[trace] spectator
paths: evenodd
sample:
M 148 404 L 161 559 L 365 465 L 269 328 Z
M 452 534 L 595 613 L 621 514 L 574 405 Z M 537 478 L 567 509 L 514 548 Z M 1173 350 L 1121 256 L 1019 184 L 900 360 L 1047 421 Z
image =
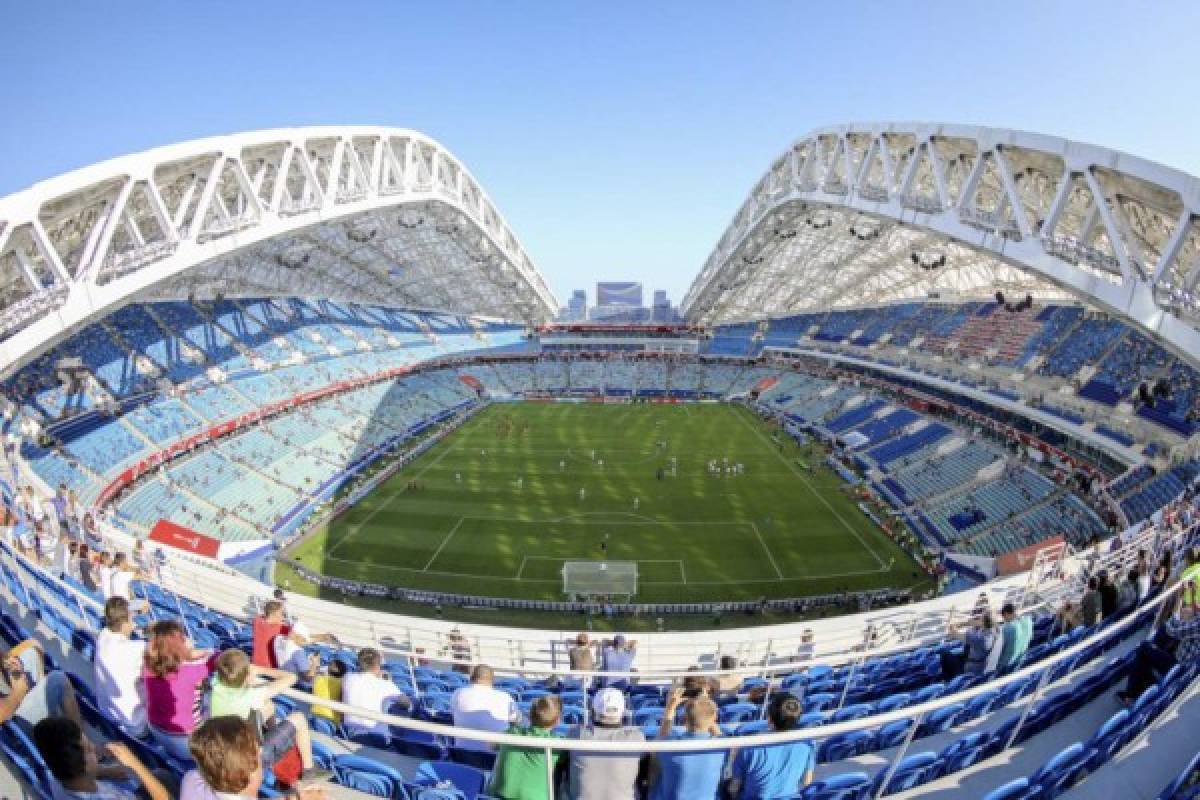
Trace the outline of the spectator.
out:
M 46 672 L 43 652 L 40 645 L 32 640 L 25 640 L 14 647 L 2 658 L 4 687 L 0 696 L 0 724 L 16 717 L 33 726 L 47 717 L 67 717 L 83 727 L 82 719 L 73 687 L 66 674 L 60 671 Z M 31 649 L 37 653 L 42 663 L 42 676 L 28 675 L 21 657 L 28 658 Z
M 197 768 L 188 772 L 183 777 L 180 800 L 231 800 L 235 798 L 257 798 L 263 778 L 260 751 L 256 732 L 251 724 L 237 717 L 212 717 L 197 728 L 189 743 L 190 756 Z M 295 800 L 326 800 L 325 790 L 320 787 L 305 787 L 294 791 Z
M 1141 564 L 1135 568 L 1137 595 L 1136 602 L 1139 604 L 1145 601 L 1149 596 L 1152 589 L 1153 581 L 1150 565 L 1146 564 Z
M 209 701 L 209 712 L 212 717 L 233 716 L 253 721 L 253 715 L 259 714 L 262 721 L 261 750 L 260 754 L 264 768 L 273 766 L 295 745 L 299 751 L 303 769 L 300 780 L 315 781 L 328 779 L 332 773 L 314 768 L 310 732 L 304 714 L 294 711 L 281 720 L 275 717 L 274 708 L 271 698 L 295 684 L 296 675 L 280 670 L 253 666 L 244 652 L 239 649 L 227 649 L 220 654 L 215 665 L 216 679 L 213 683 Z M 253 684 L 258 679 L 266 679 L 267 683 Z
M 147 720 L 153 737 L 172 755 L 185 761 L 188 757 L 188 737 L 195 728 L 202 684 L 211 675 L 215 662 L 215 655 L 208 651 L 194 648 L 180 623 L 175 620 L 162 620 L 152 625 L 144 659 L 143 673 Z
M 1117 694 L 1118 699 L 1127 704 L 1134 702 L 1148 686 L 1163 676 L 1177 663 L 1194 664 L 1200 660 L 1200 614 L 1186 599 L 1182 589 L 1175 599 L 1165 602 L 1160 612 L 1156 632 L 1139 645 L 1125 689 Z M 1188 587 L 1195 592 L 1195 584 Z
M 112 595 L 111 584 L 114 571 L 111 554 L 104 552 L 97 555 L 97 563 L 96 572 L 99 591 L 102 597 L 106 598 Z
M 797 659 L 801 661 L 808 661 L 812 659 L 814 655 L 814 635 L 811 629 L 806 628 L 802 633 L 801 642 L 797 650 Z
M 725 753 L 721 750 L 679 753 L 662 753 L 657 756 L 659 771 L 650 793 L 651 800 L 692 800 L 696 798 L 712 798 L 716 796 L 724 767 Z M 687 701 L 682 688 L 673 689 L 667 700 L 657 738 L 661 740 L 708 739 L 721 736 L 721 730 L 717 723 L 718 711 L 716 704 L 708 697 L 700 697 Z M 673 723 L 678 707 L 686 701 L 684 714 L 686 729 L 680 733 L 675 732 Z
M 723 672 L 715 681 L 715 688 L 717 693 L 723 695 L 735 694 L 742 684 L 743 680 L 741 675 L 729 672 L 738 668 L 739 664 L 736 657 L 729 655 L 725 655 L 720 658 L 719 667 Z
M 320 668 L 320 658 L 318 654 L 305 651 L 303 647 L 309 640 L 309 630 L 301 623 L 294 623 L 288 635 L 275 635 L 272 646 L 273 658 L 279 669 L 294 674 L 302 683 L 311 684 Z
M 79 544 L 73 540 L 62 538 L 59 542 L 59 549 L 55 561 L 55 568 L 64 579 L 78 580 L 76 564 L 78 557 Z
M 498 732 L 502 732 L 519 719 L 519 712 L 511 695 L 493 688 L 494 674 L 490 667 L 481 664 L 472 669 L 470 685 L 455 690 L 450 704 L 454 725 L 459 728 Z M 458 736 L 456 746 L 476 750 L 492 750 L 491 745 Z
M 571 670 L 576 671 L 591 672 L 597 670 L 597 656 L 598 646 L 596 642 L 591 642 L 587 633 L 581 632 L 576 636 L 574 645 L 568 649 L 569 665 Z M 593 676 L 583 676 L 581 680 L 583 689 L 588 690 L 594 680 Z
M 1102 619 L 1107 620 L 1112 619 L 1117 613 L 1119 606 L 1119 592 L 1106 569 L 1099 573 L 1098 591 L 1100 595 L 1101 613 Z
M 1002 640 L 997 669 L 1001 671 L 1007 671 L 1016 667 L 1027 651 L 1033 635 L 1033 621 L 1029 615 L 1017 615 L 1015 606 L 1011 603 L 1006 603 L 1002 608 L 1001 613 L 1003 621 L 1000 634 Z
M 1139 592 L 1138 587 L 1138 577 L 1136 569 L 1130 571 L 1120 583 L 1118 587 L 1118 605 L 1119 613 L 1125 613 L 1131 610 L 1137 605 Z
M 603 648 L 602 655 L 602 670 L 608 672 L 630 672 L 634 671 L 637 641 L 629 641 L 621 634 L 617 634 L 609 645 Z M 628 684 L 628 678 L 617 676 L 606 676 L 603 680 L 604 686 L 612 686 L 617 685 L 624 686 Z
M 146 576 L 138 574 L 125 553 L 121 552 L 115 555 L 112 560 L 111 570 L 108 577 L 107 597 L 119 596 L 130 602 L 134 599 L 131 585 L 134 580 L 143 578 Z
M 411 702 L 385 673 L 382 668 L 382 657 L 378 650 L 365 648 L 358 653 L 358 671 L 347 675 L 342 680 L 342 694 L 344 703 L 380 713 L 387 713 L 394 702 L 411 707 Z M 375 733 L 387 735 L 389 727 L 387 723 L 347 714 L 345 718 L 345 728 L 348 734 Z
M 962 674 L 983 674 L 987 671 L 994 652 L 997 662 L 999 654 L 996 650 L 1000 641 L 996 634 L 995 625 L 990 611 L 984 611 L 981 615 L 973 620 L 970 628 L 962 634 L 964 648 L 962 653 L 946 652 L 942 654 L 943 673 L 949 678 Z M 952 627 L 949 634 L 954 635 L 958 632 Z
M 342 682 L 349 669 L 346 663 L 340 659 L 334 658 L 329 664 L 325 673 L 316 675 L 313 681 L 312 693 L 316 697 L 340 702 L 342 698 Z M 342 725 L 342 714 L 326 706 L 320 705 L 313 705 L 311 710 L 314 717 L 322 717 L 331 721 L 336 725 Z
M 264 604 L 260 615 L 254 618 L 252 625 L 252 664 L 261 667 L 274 667 L 272 646 L 274 638 L 279 635 L 289 635 L 292 627 L 285 621 L 284 604 L 278 600 L 271 600 Z
M 139 796 L 155 800 L 170 800 L 172 794 L 164 783 L 174 783 L 166 773 L 154 774 L 124 744 L 112 743 L 105 746 L 107 753 L 121 765 L 122 769 L 100 768 L 95 746 L 85 735 L 82 727 L 74 720 L 64 717 L 46 717 L 33 727 L 33 741 L 44 762 L 59 784 L 53 795 L 71 800 L 136 800 Z M 130 772 L 142 790 L 137 793 L 107 778 L 125 778 Z
M 1083 624 L 1089 626 L 1098 624 L 1102 616 L 1102 599 L 1099 590 L 1099 579 L 1093 575 L 1088 580 L 1086 589 L 1081 600 L 1081 612 Z
M 133 554 L 133 563 L 135 570 L 145 576 L 150 576 L 153 572 L 153 560 L 151 556 L 145 548 L 145 540 L 139 539 L 135 542 Z
M 552 800 L 553 795 L 548 791 L 546 754 L 542 747 L 519 747 L 504 745 L 499 748 L 488 792 L 502 800 Z M 514 725 L 508 729 L 508 733 L 540 738 L 560 738 L 552 732 L 561 717 L 561 705 L 557 695 L 547 695 L 536 698 L 533 702 L 530 713 L 530 725 L 526 727 Z M 563 762 L 560 753 L 556 752 L 552 756 L 554 770 L 558 769 Z
M 141 673 L 145 658 L 146 642 L 131 638 L 134 627 L 126 598 L 113 596 L 106 601 L 104 612 L 105 625 L 96 638 L 94 662 L 94 687 L 99 710 L 128 734 L 140 738 L 147 734 L 145 687 Z
M 95 565 L 92 560 L 88 544 L 84 543 L 79 546 L 75 572 L 80 583 L 90 592 L 96 592 L 100 590 L 100 585 Z
M 576 752 L 571 752 L 569 763 L 568 797 L 572 800 L 633 800 L 638 797 L 638 779 L 642 758 L 640 754 L 614 756 Z M 606 687 L 595 694 L 592 703 L 592 726 L 578 725 L 570 733 L 572 739 L 612 742 L 641 742 L 646 739 L 640 728 L 624 726 L 625 698 L 620 690 Z
M 815 764 L 815 757 L 813 745 L 805 740 L 796 742 L 740 749 L 732 759 L 729 793 L 731 797 L 749 800 L 760 798 L 791 797 L 812 781 Z M 773 696 L 768 711 L 768 719 L 771 730 L 775 732 L 786 732 L 794 729 L 802 712 L 801 703 L 793 694 L 786 692 Z
M 1063 603 L 1056 615 L 1056 627 L 1059 633 L 1068 633 L 1083 624 L 1082 619 L 1082 615 L 1079 605 L 1071 600 L 1067 599 Z

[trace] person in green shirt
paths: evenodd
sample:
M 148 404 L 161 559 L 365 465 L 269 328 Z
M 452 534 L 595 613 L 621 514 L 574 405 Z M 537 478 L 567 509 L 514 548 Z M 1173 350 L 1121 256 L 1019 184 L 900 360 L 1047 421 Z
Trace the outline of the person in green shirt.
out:
M 548 792 L 546 753 L 544 748 L 502 745 L 498 751 L 489 793 L 503 800 L 552 800 L 552 794 Z M 552 732 L 561 717 L 561 704 L 558 696 L 548 695 L 535 699 L 530 710 L 530 726 L 512 725 L 506 732 L 510 734 L 544 738 L 562 738 Z M 552 756 L 555 773 L 554 782 L 558 783 L 560 769 L 566 763 L 559 752 L 554 752 Z
M 312 782 L 330 779 L 332 772 L 314 767 L 310 730 L 303 714 L 294 711 L 281 721 L 274 714 L 273 697 L 296 683 L 297 676 L 291 672 L 252 665 L 246 653 L 239 649 L 229 649 L 222 652 L 216 662 L 208 703 L 209 718 L 229 716 L 250 720 L 257 711 L 259 718 L 255 721 L 264 724 L 261 758 L 264 768 L 271 768 L 294 744 L 299 752 L 303 768 L 301 781 Z
M 1015 606 L 1011 603 L 1006 603 L 1003 607 L 1001 612 L 1004 622 L 1001 629 L 1002 647 L 997 667 L 999 671 L 1004 672 L 1016 667 L 1028 649 L 1033 635 L 1033 621 L 1029 615 L 1017 615 Z

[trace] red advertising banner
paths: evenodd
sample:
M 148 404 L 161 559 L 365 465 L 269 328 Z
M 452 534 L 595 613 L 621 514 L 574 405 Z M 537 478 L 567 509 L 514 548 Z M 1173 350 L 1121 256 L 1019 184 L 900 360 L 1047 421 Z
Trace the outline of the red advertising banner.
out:
M 218 540 L 164 519 L 160 519 L 151 531 L 149 540 L 194 554 L 216 559 L 220 545 Z
M 480 391 L 484 388 L 482 383 L 475 377 L 471 375 L 458 375 L 459 379 L 463 384 L 476 391 Z
M 757 382 L 753 389 L 754 392 L 761 393 L 769 389 L 778 383 L 778 378 L 774 376 L 768 376 Z
M 995 562 L 998 576 L 1005 576 L 1028 571 L 1032 566 L 1039 551 L 1051 548 L 1061 547 L 1066 539 L 1061 535 L 1055 535 L 1039 542 L 998 556 Z

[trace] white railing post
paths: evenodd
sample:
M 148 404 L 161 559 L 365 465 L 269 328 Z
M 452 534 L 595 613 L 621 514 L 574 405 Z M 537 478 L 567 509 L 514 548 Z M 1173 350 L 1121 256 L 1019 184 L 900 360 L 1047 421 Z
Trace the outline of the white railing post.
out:
M 886 794 L 888 785 L 893 778 L 926 716 L 929 712 L 921 712 L 914 720 L 900 748 L 889 765 L 879 788 L 873 797 L 877 800 Z

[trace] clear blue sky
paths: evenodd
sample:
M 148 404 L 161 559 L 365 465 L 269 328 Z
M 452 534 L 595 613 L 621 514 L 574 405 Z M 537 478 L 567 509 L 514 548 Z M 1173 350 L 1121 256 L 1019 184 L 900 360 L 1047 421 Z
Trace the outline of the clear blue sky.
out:
M 679 300 L 751 185 L 791 140 L 818 125 L 854 120 L 921 119 L 1022 128 L 1104 144 L 1200 174 L 1197 67 L 1200 2 L 814 3 L 439 2 L 435 3 L 177 2 L 58 3 L 5 0 L 0 48 L 5 106 L 0 127 L 0 195 L 96 160 L 205 135 L 287 125 L 365 123 L 422 129 L 450 148 L 482 182 L 560 298 L 599 279 L 636 279 Z

